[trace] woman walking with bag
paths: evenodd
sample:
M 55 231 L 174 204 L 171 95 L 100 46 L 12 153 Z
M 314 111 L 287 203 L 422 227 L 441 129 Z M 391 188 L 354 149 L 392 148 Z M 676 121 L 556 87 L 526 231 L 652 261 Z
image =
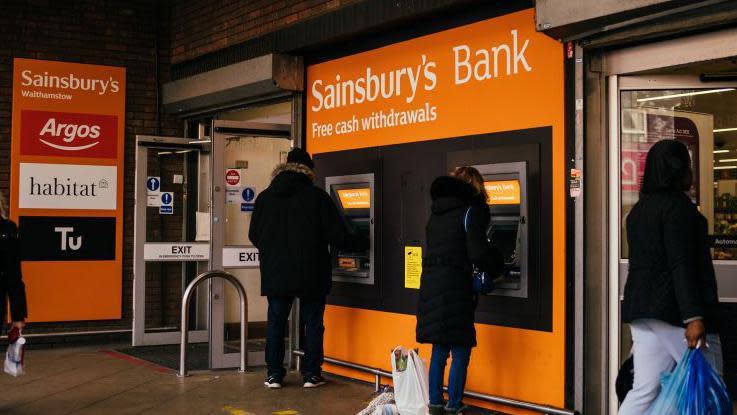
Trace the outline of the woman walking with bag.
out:
M 454 172 L 452 177 L 438 177 L 431 186 L 432 212 L 426 228 L 427 253 L 424 259 L 419 297 L 416 334 L 418 343 L 432 343 L 433 348 L 429 372 L 430 415 L 461 414 L 464 408 L 462 401 L 471 350 L 476 344 L 474 317 L 477 300 L 473 287 L 472 271 L 475 266 L 491 275 L 498 275 L 501 269 L 501 258 L 497 251 L 489 245 L 486 234 L 490 218 L 482 177 L 477 170 L 471 167 L 460 167 Z M 447 405 L 443 406 L 443 382 L 448 356 L 452 355 L 448 389 L 449 399 Z
M 671 370 L 681 358 L 686 349 L 703 346 L 704 356 L 719 374 L 722 370 L 721 346 L 716 326 L 718 299 L 716 280 L 711 258 L 707 232 L 707 220 L 698 210 L 686 193 L 692 186 L 691 160 L 686 145 L 674 140 L 663 140 L 653 145 L 647 156 L 640 198 L 627 218 L 627 234 L 629 245 L 629 270 L 622 307 L 623 321 L 630 324 L 633 340 L 634 382 L 619 411 L 619 415 L 641 415 L 646 413 L 660 391 L 660 379 L 662 374 Z
M 18 232 L 16 224 L 7 218 L 7 211 L 4 197 L 0 191 L 0 314 L 3 325 L 6 320 L 6 312 L 8 301 L 10 305 L 10 311 L 13 327 L 21 330 L 24 326 L 24 321 L 27 315 L 25 288 L 21 274 Z

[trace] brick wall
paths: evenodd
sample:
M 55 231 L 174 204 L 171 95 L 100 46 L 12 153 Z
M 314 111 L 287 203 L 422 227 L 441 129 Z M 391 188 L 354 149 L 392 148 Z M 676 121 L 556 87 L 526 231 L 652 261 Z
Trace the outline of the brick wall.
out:
M 6 195 L 9 188 L 11 103 L 12 95 L 12 59 L 19 57 L 127 67 L 127 79 L 125 133 L 124 212 L 123 299 L 123 320 L 88 322 L 75 322 L 31 325 L 28 332 L 38 332 L 130 328 L 132 316 L 132 263 L 135 148 L 135 134 L 181 135 L 181 123 L 177 120 L 160 115 L 157 106 L 157 73 L 161 82 L 167 82 L 170 55 L 169 40 L 169 7 L 164 3 L 145 0 L 84 0 L 66 1 L 44 0 L 5 0 L 0 3 L 0 188 Z
M 284 28 L 299 21 L 308 19 L 360 0 L 214 0 L 208 1 L 188 0 L 175 3 L 172 8 L 172 63 L 178 63 Z

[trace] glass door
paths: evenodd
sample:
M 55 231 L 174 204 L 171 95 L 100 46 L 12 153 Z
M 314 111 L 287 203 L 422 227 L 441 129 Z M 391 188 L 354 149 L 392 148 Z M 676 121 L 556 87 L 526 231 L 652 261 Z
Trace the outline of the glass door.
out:
M 712 251 L 719 289 L 720 302 L 737 302 L 737 82 L 729 83 L 701 82 L 698 75 L 664 75 L 610 76 L 610 227 L 610 314 L 610 391 L 613 386 L 618 367 L 629 354 L 631 345 L 630 329 L 620 321 L 620 307 L 628 270 L 628 250 L 625 223 L 628 214 L 638 199 L 647 153 L 654 143 L 664 139 L 675 139 L 687 145 L 692 158 L 695 181 L 688 194 L 707 220 L 712 243 Z M 612 413 L 616 412 L 616 395 L 612 393 L 614 401 L 611 405 Z
M 197 274 L 206 270 L 209 263 L 209 183 L 202 180 L 201 171 L 207 177 L 209 154 L 209 144 L 205 145 L 198 140 L 168 137 L 137 136 L 135 184 L 135 199 L 133 311 L 133 346 L 175 344 L 180 342 L 181 301 L 185 287 Z M 201 286 L 193 300 L 189 317 L 192 330 L 189 338 L 191 342 L 207 342 L 208 299 L 206 286 Z
M 212 265 L 214 269 L 224 269 L 239 279 L 245 288 L 248 296 L 249 335 L 251 339 L 259 337 L 257 329 L 266 322 L 267 303 L 265 298 L 261 297 L 258 253 L 247 236 L 256 197 L 269 185 L 275 168 L 286 161 L 287 154 L 292 147 L 291 125 L 245 121 L 215 120 L 212 127 L 213 163 L 212 187 L 213 191 L 212 242 Z M 239 318 L 239 303 L 237 293 L 228 283 L 215 279 L 212 283 L 211 326 L 211 368 L 237 367 L 239 363 L 240 337 L 238 328 Z M 262 347 L 249 347 L 249 365 L 263 365 L 265 360 Z

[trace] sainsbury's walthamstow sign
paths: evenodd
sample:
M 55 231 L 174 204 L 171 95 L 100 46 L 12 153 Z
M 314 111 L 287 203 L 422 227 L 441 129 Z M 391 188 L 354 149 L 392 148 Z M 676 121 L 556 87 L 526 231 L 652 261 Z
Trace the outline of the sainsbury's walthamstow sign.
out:
M 562 88 L 563 74 L 562 46 L 556 41 L 535 31 L 533 9 L 516 13 L 433 34 L 362 53 L 308 67 L 307 123 L 308 145 L 313 152 L 322 152 L 507 130 L 552 125 L 563 106 Z
M 125 68 L 27 59 L 14 59 L 11 164 L 11 211 L 13 219 L 19 223 L 23 272 L 29 299 L 29 320 L 34 321 L 55 321 L 113 319 L 120 318 L 122 295 L 123 166 L 125 114 Z

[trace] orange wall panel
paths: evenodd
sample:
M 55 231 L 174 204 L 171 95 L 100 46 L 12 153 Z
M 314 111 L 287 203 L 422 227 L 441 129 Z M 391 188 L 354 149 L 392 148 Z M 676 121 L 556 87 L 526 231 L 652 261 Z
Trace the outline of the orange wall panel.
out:
M 477 324 L 478 347 L 473 350 L 467 386 L 468 390 L 557 406 L 564 406 L 565 372 L 565 195 L 563 52 L 561 44 L 535 30 L 534 9 L 516 13 L 433 34 L 362 53 L 307 67 L 307 147 L 313 154 L 546 126 L 553 128 L 552 167 L 553 187 L 553 199 L 542 203 L 553 209 L 553 249 L 552 332 L 547 332 Z M 328 306 L 325 318 L 326 331 L 325 354 L 330 357 L 388 370 L 390 350 L 396 346 L 415 347 L 415 316 L 335 306 Z M 488 53 L 493 62 L 494 47 L 503 51 L 506 44 L 512 54 L 523 54 L 527 67 L 519 59 L 507 73 L 504 51 L 499 52 L 498 76 L 459 83 L 457 58 L 453 49 L 465 45 L 477 57 Z M 397 72 L 404 70 L 392 94 L 370 100 L 355 91 L 357 84 L 365 87 L 374 74 Z M 420 111 L 424 108 L 430 116 L 423 121 L 364 129 L 364 121 L 381 113 Z M 420 75 L 416 90 L 407 79 L 408 68 L 423 69 L 430 65 L 431 76 Z M 326 103 L 326 85 L 335 85 L 344 95 Z M 330 367 L 330 371 L 367 380 L 372 378 L 344 369 Z M 420 356 L 429 359 L 430 345 L 421 345 Z M 505 412 L 526 413 L 505 408 Z

